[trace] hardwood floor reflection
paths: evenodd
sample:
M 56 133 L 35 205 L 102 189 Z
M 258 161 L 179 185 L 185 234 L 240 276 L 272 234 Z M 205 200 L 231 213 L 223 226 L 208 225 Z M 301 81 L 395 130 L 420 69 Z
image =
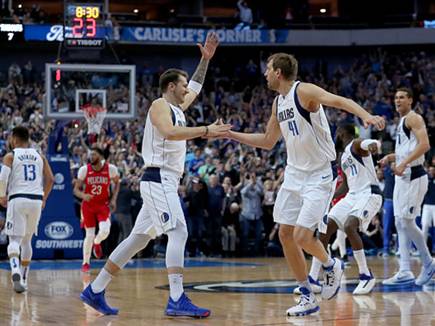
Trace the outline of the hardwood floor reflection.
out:
M 196 266 L 206 263 L 207 267 L 195 267 L 187 268 L 185 274 L 185 284 L 194 303 L 213 309 L 211 317 L 204 320 L 197 320 L 186 318 L 177 319 L 164 317 L 163 312 L 168 296 L 166 271 L 161 268 L 127 268 L 111 284 L 107 290 L 107 298 L 110 304 L 121 309 L 119 316 L 113 317 L 102 316 L 82 303 L 79 299 L 80 292 L 97 273 L 97 269 L 92 270 L 90 275 L 81 274 L 78 269 L 63 270 L 57 269 L 63 264 L 43 263 L 36 263 L 41 269 L 34 269 L 30 271 L 29 291 L 23 294 L 14 293 L 11 286 L 9 271 L 5 269 L 0 269 L 0 325 L 130 325 L 285 325 L 289 324 L 300 325 L 431 325 L 435 324 L 435 287 L 434 283 L 423 290 L 417 287 L 389 289 L 378 285 L 370 296 L 352 296 L 351 291 L 357 283 L 356 277 L 358 273 L 354 263 L 346 271 L 341 291 L 336 299 L 321 302 L 321 311 L 317 315 L 306 317 L 286 318 L 285 311 L 298 298 L 290 293 L 295 284 L 291 274 L 287 270 L 283 259 L 267 259 L 207 260 L 203 262 L 195 262 Z M 398 266 L 395 258 L 386 259 L 375 258 L 368 261 L 369 265 L 379 281 L 391 275 Z M 413 261 L 414 273 L 420 272 L 417 262 Z

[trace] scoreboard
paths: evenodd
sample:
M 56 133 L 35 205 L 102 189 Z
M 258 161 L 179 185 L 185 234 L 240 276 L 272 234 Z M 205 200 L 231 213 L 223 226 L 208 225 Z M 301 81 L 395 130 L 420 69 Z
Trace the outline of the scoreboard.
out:
M 22 41 L 24 41 L 24 26 L 23 24 L 11 23 L 0 23 L 0 42 L 16 43 Z
M 65 46 L 68 48 L 81 49 L 85 48 L 96 49 L 100 49 L 104 47 L 105 43 L 105 39 L 104 16 L 105 12 L 103 3 L 77 3 L 70 1 L 65 1 L 64 16 L 64 36 Z

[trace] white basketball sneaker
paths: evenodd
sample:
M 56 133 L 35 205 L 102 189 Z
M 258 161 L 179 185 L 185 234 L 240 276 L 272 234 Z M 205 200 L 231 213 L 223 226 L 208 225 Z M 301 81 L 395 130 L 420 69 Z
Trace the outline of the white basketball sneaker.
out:
M 432 277 L 435 273 L 435 261 L 433 258 L 430 264 L 426 266 L 422 266 L 421 272 L 415 281 L 415 284 L 419 286 L 422 286 L 430 281 Z
M 311 314 L 316 312 L 320 310 L 319 304 L 318 303 L 314 294 L 310 292 L 305 288 L 301 288 L 302 293 L 299 300 L 298 304 L 292 307 L 287 310 L 287 316 L 303 316 Z
M 369 275 L 364 274 L 360 274 L 359 277 L 360 280 L 358 285 L 353 292 L 354 295 L 364 295 L 370 293 L 373 289 L 376 284 L 376 280 L 373 275 L 371 271 Z
M 334 257 L 334 264 L 328 268 L 323 267 L 324 271 L 324 282 L 322 288 L 321 295 L 322 299 L 328 300 L 333 298 L 338 292 L 340 288 L 341 279 L 344 271 L 344 265 L 342 261 Z
M 389 286 L 408 285 L 412 283 L 414 283 L 415 279 L 414 274 L 410 271 L 400 271 L 395 274 L 395 275 L 388 279 L 386 279 L 381 283 L 384 285 Z
M 313 293 L 318 294 L 320 294 L 322 289 L 322 285 L 320 284 L 319 280 L 314 280 L 309 274 L 308 279 L 309 283 L 311 287 Z M 301 291 L 299 286 L 293 290 L 293 294 L 301 295 Z
M 24 292 L 26 290 L 22 284 L 21 281 L 21 276 L 19 273 L 16 273 L 12 274 L 12 280 L 13 288 L 15 292 L 20 293 Z

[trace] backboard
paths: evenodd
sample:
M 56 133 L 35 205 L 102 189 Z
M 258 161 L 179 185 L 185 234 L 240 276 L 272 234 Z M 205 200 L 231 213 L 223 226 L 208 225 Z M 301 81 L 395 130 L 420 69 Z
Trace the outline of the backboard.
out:
M 107 109 L 106 119 L 130 119 L 135 117 L 135 66 L 129 65 L 104 65 L 82 64 L 46 64 L 46 95 L 45 108 L 44 112 L 47 117 L 58 119 L 78 119 L 83 118 L 83 114 L 82 107 L 91 105 L 98 105 Z

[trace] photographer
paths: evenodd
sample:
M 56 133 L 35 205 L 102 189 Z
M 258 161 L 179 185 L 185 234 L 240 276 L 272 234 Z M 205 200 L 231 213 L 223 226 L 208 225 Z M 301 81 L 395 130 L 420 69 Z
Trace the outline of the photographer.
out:
M 261 238 L 263 228 L 262 219 L 261 220 L 263 214 L 262 207 L 263 186 L 260 179 L 258 181 L 255 173 L 246 173 L 244 179 L 244 185 L 241 191 L 242 201 L 242 210 L 240 216 L 241 240 L 242 255 L 247 255 L 248 251 L 248 237 L 251 226 L 254 230 L 255 235 L 254 246 L 254 255 L 260 254 L 259 253 Z

